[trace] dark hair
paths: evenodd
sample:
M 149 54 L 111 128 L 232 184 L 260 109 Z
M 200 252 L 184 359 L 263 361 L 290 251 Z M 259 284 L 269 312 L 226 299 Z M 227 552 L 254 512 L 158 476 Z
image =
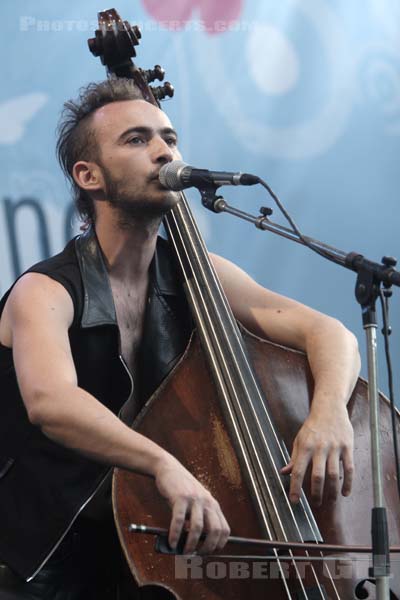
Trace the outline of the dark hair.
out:
M 71 184 L 73 196 L 77 211 L 82 220 L 86 222 L 95 222 L 95 213 L 93 201 L 89 194 L 77 185 L 72 175 L 72 170 L 75 163 L 80 160 L 95 161 L 99 159 L 94 129 L 91 126 L 91 117 L 96 110 L 112 102 L 143 99 L 141 92 L 132 80 L 111 76 L 108 80 L 97 83 L 91 83 L 79 90 L 79 97 L 75 100 L 70 100 L 64 104 L 57 130 L 57 139 L 56 152 L 61 167 Z

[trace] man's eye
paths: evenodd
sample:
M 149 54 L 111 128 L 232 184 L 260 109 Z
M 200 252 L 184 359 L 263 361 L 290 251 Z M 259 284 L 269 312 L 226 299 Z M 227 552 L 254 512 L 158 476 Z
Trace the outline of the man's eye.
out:
M 144 139 L 140 137 L 136 136 L 136 137 L 129 139 L 128 142 L 129 144 L 138 145 L 142 143 L 144 143 Z
M 172 146 L 176 146 L 177 145 L 177 141 L 176 138 L 170 137 L 172 138 L 166 138 L 165 141 L 168 145 Z

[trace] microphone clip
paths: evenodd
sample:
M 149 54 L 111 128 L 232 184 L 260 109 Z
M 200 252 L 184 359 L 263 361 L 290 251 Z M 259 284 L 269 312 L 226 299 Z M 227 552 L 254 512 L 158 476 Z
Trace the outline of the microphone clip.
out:
M 199 190 L 201 195 L 201 200 L 204 207 L 216 213 L 222 212 L 226 204 L 224 199 L 221 195 L 217 195 L 216 193 L 218 186 L 211 185 Z

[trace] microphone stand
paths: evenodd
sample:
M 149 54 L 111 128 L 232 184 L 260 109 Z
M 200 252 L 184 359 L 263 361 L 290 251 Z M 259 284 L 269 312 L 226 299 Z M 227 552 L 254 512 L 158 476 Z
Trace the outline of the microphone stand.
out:
M 377 600 L 389 600 L 390 557 L 386 510 L 383 497 L 382 471 L 379 438 L 379 409 L 377 375 L 377 339 L 376 334 L 377 326 L 375 305 L 382 283 L 387 291 L 393 285 L 400 286 L 400 272 L 393 269 L 397 262 L 393 257 L 383 257 L 382 264 L 365 259 L 363 255 L 355 252 L 347 253 L 307 236 L 300 236 L 290 229 L 275 223 L 269 219 L 273 209 L 261 207 L 259 216 L 252 215 L 229 205 L 222 196 L 216 195 L 216 186 L 200 190 L 203 206 L 216 213 L 225 212 L 252 223 L 259 229 L 271 232 L 306 246 L 310 245 L 326 258 L 357 273 L 355 296 L 361 307 L 363 326 L 366 333 L 366 341 L 368 365 L 368 396 L 370 408 L 371 452 L 374 505 L 371 518 L 372 556 L 372 566 L 369 570 L 369 576 L 374 578 L 376 584 Z

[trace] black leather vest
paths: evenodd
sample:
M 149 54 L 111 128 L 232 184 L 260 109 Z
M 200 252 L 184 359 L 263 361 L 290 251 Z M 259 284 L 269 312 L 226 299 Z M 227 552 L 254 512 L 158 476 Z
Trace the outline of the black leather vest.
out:
M 93 230 L 70 241 L 61 254 L 33 266 L 29 271 L 43 273 L 62 283 L 70 294 L 74 303 L 74 322 L 68 332 L 79 386 L 92 394 L 117 415 L 130 394 L 135 381 L 138 385 L 142 401 L 146 400 L 170 371 L 186 347 L 191 332 L 192 324 L 186 301 L 175 270 L 168 243 L 159 237 L 155 256 L 151 264 L 149 292 L 138 370 L 132 379 L 120 357 L 120 339 L 112 293 L 100 248 Z M 30 423 L 19 391 L 10 349 L 0 345 L 0 559 L 26 580 L 31 579 L 40 569 L 58 545 L 78 515 L 93 496 L 110 469 L 51 441 L 38 428 Z M 3 309 L 11 288 L 0 302 L 0 316 Z

